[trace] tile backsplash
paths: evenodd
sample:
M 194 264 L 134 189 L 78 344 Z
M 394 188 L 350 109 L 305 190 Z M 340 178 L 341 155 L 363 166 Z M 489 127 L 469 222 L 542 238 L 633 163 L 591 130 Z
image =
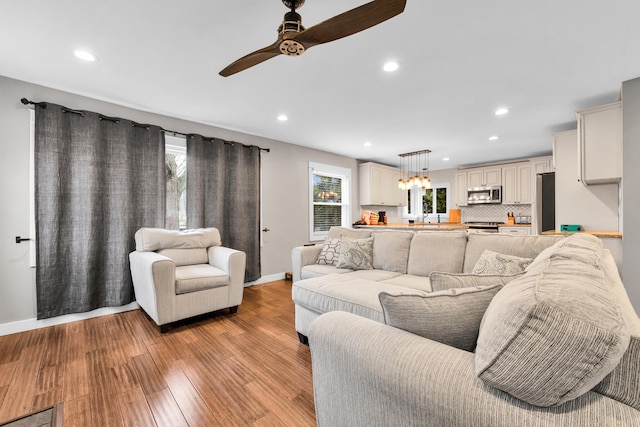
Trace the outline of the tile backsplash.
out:
M 485 205 L 478 205 L 463 207 L 461 209 L 461 218 L 462 222 L 476 221 L 499 222 L 507 222 L 507 215 L 512 212 L 516 216 L 531 216 L 531 205 L 526 205 L 518 204 L 514 205 L 498 204 L 489 204 Z

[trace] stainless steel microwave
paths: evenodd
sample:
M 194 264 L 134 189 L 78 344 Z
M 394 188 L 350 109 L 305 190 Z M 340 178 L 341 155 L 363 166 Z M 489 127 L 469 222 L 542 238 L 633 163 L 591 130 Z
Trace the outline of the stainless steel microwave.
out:
M 467 201 L 468 205 L 479 204 L 502 204 L 502 186 L 485 186 L 483 187 L 469 187 L 467 191 L 468 196 Z

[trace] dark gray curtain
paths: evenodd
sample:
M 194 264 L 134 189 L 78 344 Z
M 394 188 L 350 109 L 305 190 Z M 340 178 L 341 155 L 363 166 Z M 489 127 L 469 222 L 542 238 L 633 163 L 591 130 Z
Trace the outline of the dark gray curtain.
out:
M 260 148 L 255 146 L 247 146 L 218 139 L 206 139 L 199 135 L 190 135 L 187 139 L 187 228 L 216 227 L 220 231 L 223 245 L 246 252 L 247 257 L 245 281 L 257 280 L 261 275 L 260 258 Z
M 46 104 L 46 108 L 36 107 L 35 146 L 35 173 L 37 269 L 36 274 L 37 298 L 37 313 L 39 319 L 92 310 L 101 307 L 120 306 L 133 302 L 134 296 L 127 254 L 135 249 L 134 234 L 139 227 L 163 227 L 165 207 L 165 155 L 164 134 L 159 127 L 138 125 L 128 120 L 107 118 L 91 112 L 78 112 L 53 104 Z

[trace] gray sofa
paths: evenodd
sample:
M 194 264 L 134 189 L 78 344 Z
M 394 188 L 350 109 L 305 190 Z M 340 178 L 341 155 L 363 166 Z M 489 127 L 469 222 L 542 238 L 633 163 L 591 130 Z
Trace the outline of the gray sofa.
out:
M 517 244 L 528 247 L 519 250 L 538 252 L 522 273 L 510 276 L 508 280 L 497 282 L 497 275 L 482 282 L 475 274 L 433 273 L 429 284 L 442 289 L 435 292 L 386 289 L 379 296 L 381 319 L 363 312 L 354 315 L 356 301 L 317 316 L 307 327 L 312 359 L 316 414 L 318 426 L 471 426 L 475 427 L 524 426 L 640 426 L 640 321 L 628 298 L 611 254 L 597 238 L 582 233 L 552 242 L 544 250 L 538 250 L 544 239 L 522 236 Z M 469 235 L 464 255 L 474 259 L 481 243 L 492 245 L 517 242 L 493 235 Z M 294 289 L 309 282 L 318 284 L 317 292 L 323 292 L 321 284 L 339 280 L 350 272 L 339 272 L 295 282 Z M 351 282 L 342 280 L 344 300 L 352 300 Z M 460 348 L 469 345 L 469 337 L 475 341 L 471 352 Z M 309 311 L 298 295 L 298 305 Z M 369 314 L 378 311 L 372 304 Z M 332 296 L 338 298 L 337 287 Z
M 528 258 L 534 258 L 543 250 L 559 240 L 560 236 L 518 236 L 484 233 L 468 233 L 464 231 L 411 231 L 356 229 L 333 226 L 323 244 L 296 247 L 292 251 L 293 280 L 292 297 L 295 304 L 295 327 L 301 341 L 306 344 L 310 324 L 321 314 L 331 311 L 345 311 L 383 322 L 383 314 L 378 295 L 382 292 L 417 294 L 441 289 L 436 285 L 435 290 L 430 279 L 431 272 L 439 272 L 456 274 L 465 273 L 470 274 L 486 249 L 499 253 Z M 372 238 L 372 268 L 355 270 L 321 262 L 322 249 L 341 238 L 363 239 Z

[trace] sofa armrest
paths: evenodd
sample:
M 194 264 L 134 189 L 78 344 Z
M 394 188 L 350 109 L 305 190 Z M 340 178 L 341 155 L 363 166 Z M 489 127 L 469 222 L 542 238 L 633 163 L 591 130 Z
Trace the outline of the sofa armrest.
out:
M 175 263 L 169 258 L 154 252 L 146 252 L 136 251 L 129 254 L 132 279 L 134 286 L 136 301 L 157 324 L 161 325 L 166 323 L 170 320 L 165 319 L 164 312 L 157 307 L 168 308 L 167 312 L 171 311 L 174 304 L 175 290 Z
M 229 276 L 229 306 L 233 307 L 241 304 L 243 295 L 246 263 L 246 255 L 244 252 L 221 246 L 208 247 L 208 254 L 209 264 L 226 272 Z
M 324 244 L 313 244 L 315 245 L 303 246 L 299 246 L 292 249 L 292 277 L 293 283 L 301 279 L 301 271 L 303 266 L 308 265 L 315 264 Z
M 544 426 L 567 426 L 640 425 L 640 412 L 619 402 L 591 391 L 558 407 L 535 407 L 484 384 L 475 374 L 473 354 L 349 313 L 331 312 L 322 315 L 312 323 L 308 337 L 311 350 L 316 414 L 319 427 L 388 425 L 399 426 L 466 426 L 483 427 Z

